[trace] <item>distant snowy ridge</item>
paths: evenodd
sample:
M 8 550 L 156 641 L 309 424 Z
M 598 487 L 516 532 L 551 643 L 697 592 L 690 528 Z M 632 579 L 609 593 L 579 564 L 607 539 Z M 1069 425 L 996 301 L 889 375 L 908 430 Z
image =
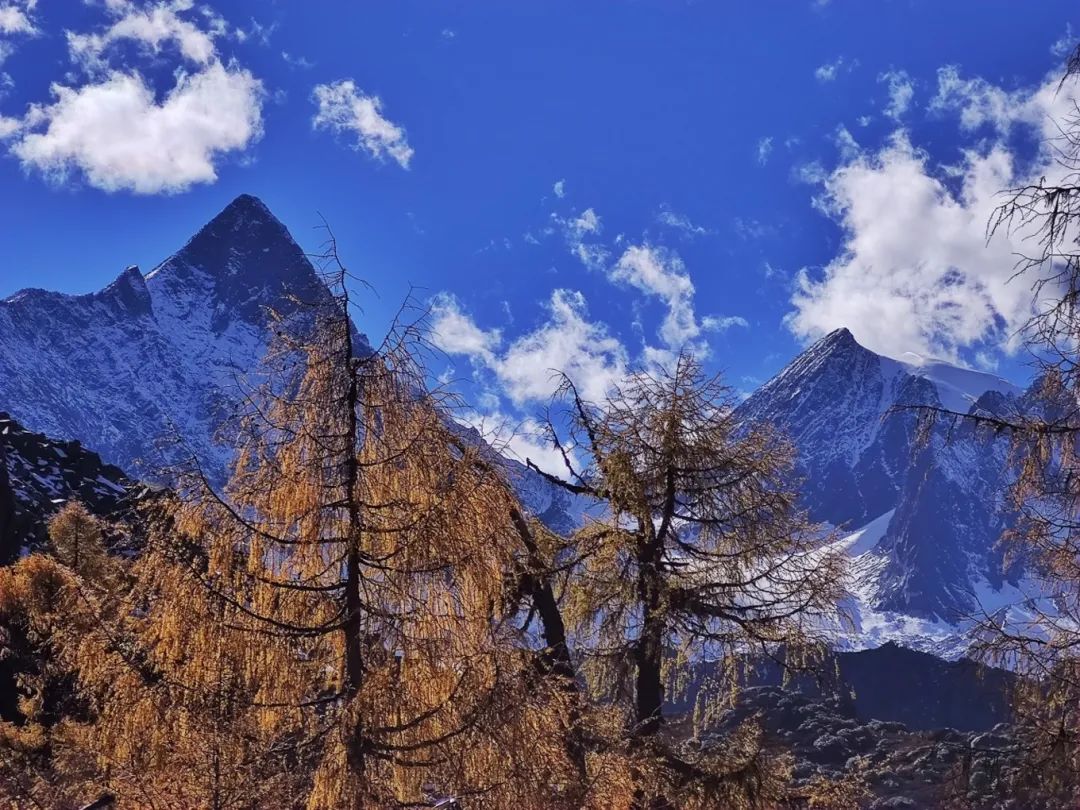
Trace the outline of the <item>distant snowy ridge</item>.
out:
M 961 413 L 968 413 L 973 405 L 987 392 L 995 392 L 1005 396 L 1020 397 L 1024 391 L 1007 380 L 990 373 L 958 366 L 941 360 L 926 358 L 912 352 L 905 352 L 897 361 L 908 374 L 926 379 L 933 383 L 944 408 Z
M 1009 480 L 1005 442 L 986 441 L 965 424 L 934 431 L 925 445 L 916 439 L 917 406 L 941 407 L 965 413 L 975 408 L 998 413 L 1017 406 L 1024 392 L 994 375 L 912 355 L 897 360 L 877 355 L 859 344 L 848 330 L 841 328 L 815 343 L 739 407 L 741 419 L 771 423 L 790 436 L 796 447 L 804 503 L 813 518 L 852 532 L 843 542 L 856 560 L 855 605 L 864 625 L 856 634 L 871 638 L 870 625 L 881 630 L 881 617 L 889 616 L 897 631 L 879 634 L 881 638 L 905 638 L 920 632 L 905 616 L 926 630 L 926 623 L 938 624 L 948 634 L 979 608 L 979 594 L 1010 593 L 1019 585 L 1020 570 L 1005 570 L 997 541 L 1010 519 L 1001 496 Z

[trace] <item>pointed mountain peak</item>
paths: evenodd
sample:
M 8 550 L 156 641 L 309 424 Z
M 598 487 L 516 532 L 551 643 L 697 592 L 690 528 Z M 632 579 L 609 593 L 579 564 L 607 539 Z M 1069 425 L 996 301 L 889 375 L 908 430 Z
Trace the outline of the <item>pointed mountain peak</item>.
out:
M 145 287 L 145 280 L 138 266 L 136 265 L 128 265 L 106 289 L 117 287 L 131 287 L 138 288 Z
M 186 245 L 146 277 L 156 301 L 160 297 L 174 302 L 187 301 L 181 308 L 204 306 L 213 312 L 214 329 L 222 329 L 228 321 L 239 319 L 254 324 L 264 323 L 267 306 L 280 307 L 291 295 L 310 300 L 326 291 L 311 263 L 285 227 L 258 198 L 245 194 L 233 200 L 192 238 Z
M 843 392 L 876 384 L 881 380 L 883 358 L 858 343 L 849 329 L 839 328 L 829 333 L 807 348 L 753 394 L 741 407 L 750 414 L 779 407 L 777 403 L 804 400 L 810 390 L 819 391 L 824 398 L 836 398 Z
M 306 275 L 311 272 L 311 266 L 285 226 L 274 216 L 262 201 L 251 195 L 244 194 L 237 197 L 197 232 L 182 249 L 148 275 L 148 280 L 180 272 L 180 266 L 193 267 L 216 279 L 251 274 L 247 281 L 256 281 L 260 275 L 267 281 L 280 283 L 289 280 L 291 272 Z
M 147 314 L 152 310 L 151 300 L 146 281 L 138 267 L 134 265 L 130 265 L 122 271 L 118 277 L 99 294 L 103 300 L 114 302 L 122 308 L 136 315 Z
M 248 194 L 241 194 L 233 200 L 215 217 L 211 221 L 207 227 L 225 223 L 235 224 L 240 223 L 267 223 L 274 224 L 284 230 L 283 226 L 259 198 Z
M 806 371 L 819 368 L 823 365 L 832 365 L 838 363 L 845 367 L 857 362 L 861 364 L 873 362 L 881 356 L 860 344 L 848 328 L 842 327 L 830 332 L 806 349 L 789 364 L 788 369 L 800 368 Z
M 224 242 L 237 251 L 257 246 L 261 249 L 277 243 L 286 243 L 297 250 L 295 242 L 286 228 L 260 199 L 243 193 L 231 202 L 196 234 L 182 252 L 214 251 L 216 245 Z
M 858 348 L 867 351 L 856 339 L 851 331 L 845 327 L 841 327 L 830 332 L 818 340 L 808 351 L 823 350 L 833 351 L 840 350 L 849 350 Z

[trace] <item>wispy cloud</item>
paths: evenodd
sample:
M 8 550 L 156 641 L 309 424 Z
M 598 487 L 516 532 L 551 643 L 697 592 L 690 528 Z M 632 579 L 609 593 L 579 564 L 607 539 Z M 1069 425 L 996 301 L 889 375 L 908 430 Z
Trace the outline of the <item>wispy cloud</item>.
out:
M 907 72 L 903 70 L 891 70 L 878 75 L 878 81 L 887 84 L 888 102 L 884 110 L 885 114 L 894 120 L 899 121 L 908 110 L 914 97 L 915 86 L 913 81 Z
M 693 223 L 688 216 L 674 211 L 666 206 L 662 206 L 656 217 L 658 223 L 679 232 L 689 238 L 708 235 L 713 232 L 709 229 Z
M 36 0 L 10 0 L 6 2 L 0 2 L 0 34 L 9 35 L 19 34 L 26 35 L 35 35 L 38 30 L 33 18 L 33 13 L 36 6 Z
M 282 51 L 281 56 L 284 62 L 291 67 L 294 68 L 306 70 L 314 67 L 314 63 L 302 56 L 292 54 L 286 51 Z
M 313 98 L 317 106 L 317 111 L 312 120 L 314 129 L 324 129 L 339 133 L 348 133 L 355 136 L 354 150 L 366 152 L 379 160 L 389 157 L 405 170 L 409 167 L 414 151 L 407 141 L 405 130 L 382 115 L 382 99 L 362 92 L 350 78 L 327 84 L 317 85 L 313 91 Z
M 198 65 L 207 65 L 218 59 L 214 38 L 224 33 L 215 18 L 209 21 L 205 18 L 185 16 L 192 4 L 181 2 L 162 2 L 142 7 L 124 0 L 113 0 L 107 6 L 114 15 L 114 21 L 102 31 L 84 33 L 66 32 L 70 55 L 88 70 L 106 70 L 110 67 L 105 57 L 112 47 L 123 41 L 132 41 L 154 55 L 160 54 L 166 45 L 175 45 L 184 59 Z
M 831 61 L 821 65 L 815 69 L 814 74 L 816 80 L 821 83 L 829 83 L 834 81 L 843 73 L 849 73 L 858 66 L 858 60 L 848 60 L 843 56 L 839 56 Z
M 765 136 L 758 140 L 756 148 L 756 155 L 758 164 L 762 166 L 767 164 L 773 149 L 773 137 L 769 136 Z
M 1060 59 L 1070 54 L 1077 46 L 1078 42 L 1070 23 L 1066 23 L 1066 28 L 1062 35 L 1051 45 L 1050 50 L 1051 54 Z

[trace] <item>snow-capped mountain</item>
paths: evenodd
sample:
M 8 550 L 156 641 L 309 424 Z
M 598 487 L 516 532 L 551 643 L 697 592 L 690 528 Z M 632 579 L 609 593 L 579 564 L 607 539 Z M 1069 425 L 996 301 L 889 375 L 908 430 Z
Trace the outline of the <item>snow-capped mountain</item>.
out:
M 131 266 L 103 291 L 76 297 L 32 288 L 0 302 L 0 404 L 25 425 L 54 437 L 79 439 L 110 462 L 141 476 L 152 476 L 175 456 L 166 447 L 172 437 L 182 437 L 189 449 L 219 472 L 228 453 L 212 441 L 214 432 L 232 406 L 239 377 L 253 370 L 266 350 L 269 306 L 288 313 L 292 294 L 302 298 L 327 294 L 313 267 L 281 223 L 255 197 L 240 196 L 227 207 L 181 249 L 145 277 Z
M 256 197 L 239 196 L 177 252 L 145 276 L 131 266 L 102 292 L 75 296 L 33 289 L 21 291 L 0 303 L 0 406 L 29 428 L 57 439 L 76 439 L 131 474 L 148 480 L 167 478 L 168 464 L 192 453 L 214 480 L 224 480 L 232 451 L 214 439 L 221 426 L 236 407 L 243 379 L 255 373 L 268 345 L 270 308 L 284 317 L 298 311 L 296 301 L 315 301 L 329 293 L 312 264 L 285 227 Z M 521 464 L 507 462 L 527 507 L 561 530 L 572 524 L 570 500 Z M 361 352 L 367 339 L 359 334 Z
M 814 518 L 851 533 L 842 542 L 856 563 L 854 619 L 861 634 L 891 623 L 899 637 L 940 625 L 946 628 L 985 609 L 987 598 L 1016 586 L 1017 571 L 1004 571 L 997 542 L 1010 517 L 1001 500 L 1007 466 L 1005 444 L 976 437 L 968 423 L 940 423 L 922 442 L 917 435 L 918 414 L 904 406 L 936 406 L 963 413 L 976 409 L 999 413 L 1014 406 L 1023 392 L 996 376 L 910 355 L 899 361 L 876 354 L 857 343 L 849 330 L 840 329 L 821 339 L 739 406 L 743 419 L 770 422 L 793 439 L 798 455 L 804 502 Z
M 130 267 L 102 291 L 81 297 L 28 289 L 0 302 L 0 406 L 26 427 L 58 439 L 76 439 L 135 476 L 153 479 L 171 458 L 168 441 L 178 435 L 212 473 L 223 480 L 230 452 L 213 438 L 239 399 L 238 379 L 254 373 L 267 346 L 269 307 L 288 315 L 293 301 L 327 294 L 317 272 L 285 228 L 258 199 L 244 195 L 232 202 L 183 248 L 145 276 Z M 916 440 L 917 416 L 905 405 L 939 405 L 964 412 L 974 407 L 995 411 L 1012 407 L 1022 392 L 996 376 L 910 355 L 895 360 L 860 347 L 848 330 L 838 330 L 813 345 L 739 407 L 742 419 L 770 422 L 789 435 L 798 449 L 804 501 L 812 516 L 850 533 L 842 542 L 856 562 L 854 615 L 861 635 L 900 638 L 952 623 L 1016 584 L 1015 572 L 1005 572 L 994 546 L 1008 518 L 1000 508 L 1006 448 L 973 437 L 969 426 L 935 430 L 927 442 Z M 585 507 L 515 462 L 506 462 L 526 507 L 559 531 L 573 527 Z

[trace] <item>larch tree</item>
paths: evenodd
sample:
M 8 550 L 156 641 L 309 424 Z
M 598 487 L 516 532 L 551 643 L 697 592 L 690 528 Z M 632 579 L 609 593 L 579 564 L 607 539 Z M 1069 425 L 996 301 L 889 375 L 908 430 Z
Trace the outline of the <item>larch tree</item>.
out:
M 1001 538 L 1007 564 L 1019 564 L 1035 587 L 1019 611 L 1000 610 L 980 618 L 974 631 L 974 650 L 984 661 L 1009 668 L 1021 675 L 1014 701 L 1019 744 L 1026 753 L 1029 766 L 1021 771 L 1021 783 L 1011 786 L 1017 799 L 1073 806 L 1080 798 L 1080 617 L 1080 247 L 1080 102 L 1072 101 L 1073 113 L 1056 123 L 1060 135 L 1042 146 L 1056 159 L 1053 169 L 1037 180 L 1002 191 L 1003 200 L 987 224 L 988 239 L 1005 232 L 1022 246 L 1013 283 L 1028 283 L 1032 290 L 1032 315 L 1016 336 L 1028 349 L 1037 375 L 1035 384 L 1024 398 L 993 413 L 979 410 L 964 414 L 941 408 L 922 408 L 924 429 L 941 422 L 969 426 L 989 440 L 1009 442 L 1013 474 L 1007 503 L 1017 516 L 1014 526 Z M 1080 47 L 1070 57 L 1057 91 L 1075 97 L 1080 68 Z
M 61 672 L 72 677 L 81 708 L 33 739 L 20 728 L 6 726 L 3 750 L 41 756 L 43 776 L 25 788 L 40 791 L 53 779 L 74 797 L 108 795 L 121 807 L 296 808 L 425 807 L 451 795 L 475 807 L 575 807 L 580 776 L 565 741 L 574 708 L 563 685 L 551 682 L 515 624 L 518 605 L 507 593 L 526 564 L 520 508 L 498 467 L 478 461 L 482 449 L 462 442 L 445 400 L 424 387 L 422 325 L 403 325 L 373 350 L 360 340 L 352 324 L 347 276 L 331 249 L 328 293 L 295 302 L 295 312 L 276 320 L 276 335 L 264 368 L 229 436 L 238 448 L 234 473 L 224 488 L 208 478 L 195 460 L 181 472 L 175 493 L 158 495 L 145 508 L 149 534 L 136 559 L 107 593 L 89 586 L 84 526 L 69 515 L 57 552 L 82 570 L 37 554 L 0 583 L 0 610 L 27 616 Z
M 461 446 L 444 403 L 424 386 L 422 327 L 404 324 L 373 350 L 359 340 L 351 321 L 347 276 L 330 251 L 329 297 L 297 303 L 305 325 L 282 321 L 261 384 L 252 392 L 235 436 L 239 448 L 234 475 L 222 493 L 194 466 L 170 515 L 171 530 L 190 547 L 184 572 L 218 613 L 214 631 L 192 640 L 181 627 L 170 644 L 183 647 L 190 661 L 217 656 L 224 645 L 264 735 L 309 764 L 311 777 L 304 799 L 306 807 L 370 807 L 422 805 L 437 795 L 469 796 L 477 807 L 531 802 L 574 779 L 562 742 L 565 709 L 561 691 L 532 688 L 532 662 L 504 605 L 507 573 L 516 567 L 521 542 L 511 516 L 516 508 L 503 478 L 474 460 L 477 449 Z
M 49 553 L 81 577 L 92 582 L 99 581 L 107 566 L 107 553 L 101 523 L 86 508 L 81 502 L 72 500 L 66 503 L 50 520 L 48 525 Z
M 558 395 L 568 421 L 564 427 L 549 420 L 549 437 L 565 461 L 565 474 L 556 475 L 529 464 L 557 487 L 600 502 L 605 513 L 579 530 L 558 569 L 564 614 L 592 699 L 620 712 L 607 753 L 619 751 L 629 767 L 609 788 L 616 807 L 738 807 L 779 800 L 783 795 L 783 766 L 763 759 L 753 728 L 739 728 L 722 741 L 703 742 L 737 685 L 736 669 L 755 655 L 782 657 L 786 666 L 796 666 L 821 649 L 819 632 L 835 621 L 843 584 L 841 558 L 824 548 L 827 537 L 804 518 L 791 485 L 792 449 L 766 427 L 740 425 L 733 411 L 734 399 L 718 379 L 705 376 L 697 360 L 683 354 L 668 368 L 634 373 L 601 403 L 585 402 L 571 380 L 565 378 Z M 667 700 L 694 687 L 701 738 L 691 729 L 670 727 L 664 709 Z M 714 671 L 708 688 L 688 682 L 707 665 Z

